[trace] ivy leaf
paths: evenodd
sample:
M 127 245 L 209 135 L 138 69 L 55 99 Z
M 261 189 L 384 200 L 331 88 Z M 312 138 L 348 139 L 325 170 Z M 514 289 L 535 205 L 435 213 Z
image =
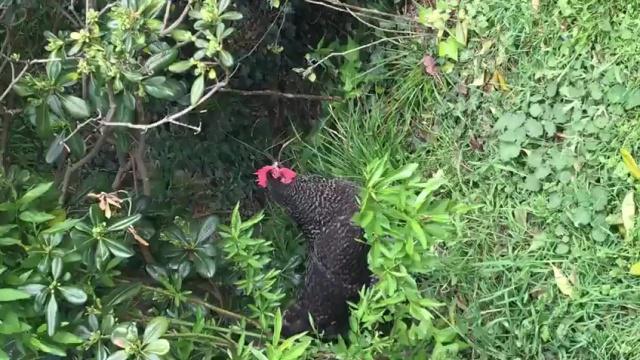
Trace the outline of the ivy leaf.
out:
M 204 75 L 205 74 L 201 75 L 196 79 L 192 85 L 191 90 L 190 98 L 191 104 L 192 106 L 196 105 L 202 96 L 204 92 Z
M 458 61 L 459 44 L 454 37 L 450 37 L 444 41 L 440 41 L 438 45 L 438 55 L 441 57 L 447 57 L 455 61 Z
M 88 105 L 84 100 L 76 96 L 71 95 L 67 95 L 62 97 L 62 103 L 64 107 L 67 111 L 72 117 L 77 118 L 83 119 L 84 118 L 88 118 L 90 114 Z

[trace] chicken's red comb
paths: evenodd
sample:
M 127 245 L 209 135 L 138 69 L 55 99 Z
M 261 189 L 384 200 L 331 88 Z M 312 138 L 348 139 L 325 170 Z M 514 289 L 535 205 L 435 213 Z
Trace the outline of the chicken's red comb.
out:
M 296 178 L 296 173 L 292 170 L 288 168 L 283 167 L 279 167 L 276 165 L 266 165 L 261 168 L 254 173 L 257 175 L 257 182 L 259 187 L 264 188 L 267 186 L 268 180 L 268 175 L 271 171 L 272 176 L 279 181 L 284 184 L 289 184 Z
M 267 175 L 271 170 L 276 169 L 273 165 L 268 165 L 261 168 L 254 173 L 257 175 L 257 182 L 259 187 L 263 188 L 267 187 L 268 179 Z

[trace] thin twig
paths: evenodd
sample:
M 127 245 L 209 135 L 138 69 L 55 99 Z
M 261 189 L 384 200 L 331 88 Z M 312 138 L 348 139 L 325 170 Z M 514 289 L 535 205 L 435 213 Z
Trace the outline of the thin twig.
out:
M 12 81 L 2 94 L 1 96 L 0 94 L 0 102 L 4 101 L 3 100 L 12 89 L 19 80 L 24 76 L 30 65 L 28 62 L 17 76 L 13 77 Z
M 83 122 L 77 125 L 75 129 L 67 136 L 61 141 L 61 143 L 65 143 L 82 128 L 90 123 L 94 121 L 96 121 L 102 118 L 102 114 L 99 108 L 98 111 L 98 116 L 94 117 L 95 118 L 90 118 Z
M 89 153 L 72 165 L 69 165 L 64 175 L 64 178 L 61 187 L 61 194 L 59 198 L 59 204 L 64 204 L 72 174 L 93 159 L 100 151 L 102 146 L 103 146 L 111 132 L 111 128 L 106 128 L 99 137 L 98 139 Z M 109 84 L 107 90 L 109 101 L 109 110 L 104 121 L 100 123 L 109 123 L 115 115 L 117 106 L 113 90 Z
M 166 29 L 168 25 L 170 14 L 171 10 L 172 0 L 166 0 L 165 12 L 164 16 L 162 29 Z
M 113 182 L 112 184 L 112 188 L 115 192 L 115 190 L 119 190 L 121 184 L 124 178 L 124 174 L 131 169 L 133 165 L 133 161 L 131 157 L 125 162 L 125 163 L 120 166 L 117 172 Z
M 244 96 L 274 96 L 287 98 L 292 99 L 303 99 L 319 101 L 339 101 L 343 98 L 336 96 L 328 96 L 309 94 L 300 94 L 286 93 L 273 90 L 245 90 L 231 89 L 225 88 L 220 90 L 220 92 L 232 93 Z
M 399 36 L 388 38 L 382 38 L 367 44 L 362 45 L 358 47 L 340 52 L 334 52 L 329 54 L 318 61 L 312 65 L 305 69 L 304 73 L 310 73 L 313 69 L 317 67 L 329 59 L 333 57 L 340 56 L 344 56 L 356 51 L 358 51 L 378 44 L 384 42 L 416 37 L 419 35 L 402 35 L 404 36 Z
M 183 22 L 192 6 L 193 0 L 189 0 L 185 7 L 183 11 L 180 15 L 177 20 L 172 23 L 169 27 L 163 29 L 160 33 L 161 35 L 165 35 L 171 32 Z
M 66 11 L 61 5 L 56 2 L 56 7 L 59 12 L 66 18 L 70 21 L 73 26 L 78 28 L 82 26 L 81 22 Z
M 201 98 L 196 104 L 189 106 L 182 110 L 171 115 L 167 116 L 162 119 L 149 124 L 136 124 L 121 122 L 102 122 L 100 123 L 106 126 L 124 127 L 142 130 L 145 131 L 168 123 L 188 128 L 194 130 L 197 135 L 201 130 L 201 124 L 195 126 L 177 121 L 177 119 L 187 114 L 207 100 L 225 86 L 228 81 L 228 76 L 227 79 L 219 82 L 215 85 L 204 95 Z

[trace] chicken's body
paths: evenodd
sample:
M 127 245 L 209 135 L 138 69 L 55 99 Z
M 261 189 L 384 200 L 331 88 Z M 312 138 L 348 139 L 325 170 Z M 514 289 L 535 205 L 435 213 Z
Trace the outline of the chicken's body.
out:
M 345 329 L 348 322 L 348 301 L 357 302 L 359 290 L 370 281 L 370 273 L 367 262 L 368 245 L 362 240 L 363 230 L 352 222 L 353 215 L 359 210 L 357 199 L 359 188 L 351 182 L 312 176 L 297 176 L 289 183 L 283 183 L 271 177 L 265 186 L 272 200 L 285 208 L 301 230 L 308 243 L 308 258 L 305 285 L 298 297 L 298 301 L 286 311 L 284 316 L 283 335 L 288 336 L 307 330 L 311 330 L 308 320 L 308 313 L 313 319 L 314 325 L 327 336 L 335 335 Z

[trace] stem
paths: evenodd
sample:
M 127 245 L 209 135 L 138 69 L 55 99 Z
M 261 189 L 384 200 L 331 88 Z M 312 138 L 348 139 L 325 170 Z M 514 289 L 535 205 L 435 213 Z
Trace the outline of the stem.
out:
M 305 99 L 314 101 L 338 101 L 343 99 L 337 96 L 328 96 L 309 94 L 297 94 L 281 92 L 273 90 L 248 90 L 226 89 L 221 89 L 220 92 L 232 93 L 244 96 L 274 96 L 292 99 Z
M 235 313 L 229 310 L 224 309 L 208 303 L 203 300 L 193 297 L 189 297 L 185 300 L 194 304 L 200 305 L 219 314 L 220 315 L 238 320 L 243 320 L 259 329 L 263 327 L 256 321 L 252 319 L 246 317 L 240 314 Z M 167 290 L 161 289 L 146 285 L 141 285 L 142 289 L 160 294 L 169 297 L 173 297 L 173 294 Z
M 161 35 L 165 35 L 171 32 L 183 22 L 192 6 L 193 0 L 189 0 L 182 12 L 177 20 L 167 27 L 165 27 L 166 23 L 168 19 L 168 16 L 165 17 L 165 23 L 161 32 Z M 169 8 L 170 4 L 168 4 Z M 164 14 L 167 15 L 169 14 Z

